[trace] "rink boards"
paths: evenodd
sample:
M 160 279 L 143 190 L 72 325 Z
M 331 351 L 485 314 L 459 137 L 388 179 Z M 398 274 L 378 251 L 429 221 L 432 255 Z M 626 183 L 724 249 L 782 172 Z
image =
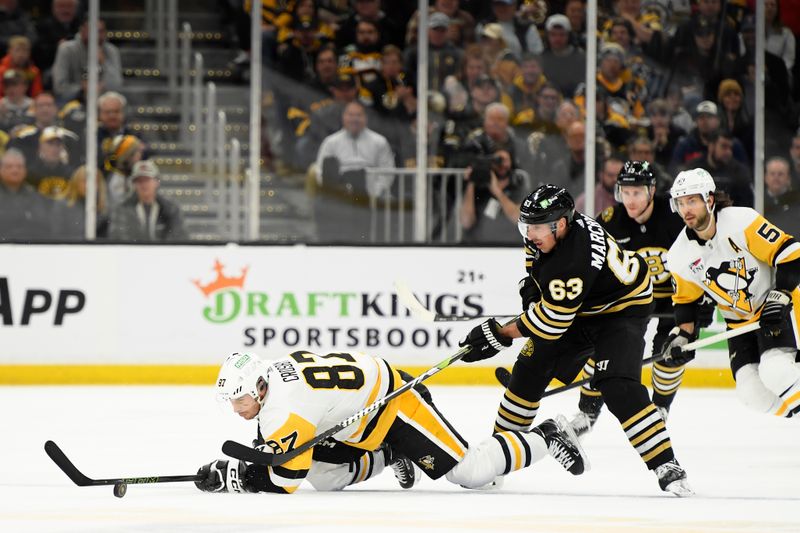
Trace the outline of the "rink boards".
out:
M 456 351 L 458 341 L 480 320 L 426 323 L 410 315 L 394 295 L 394 280 L 403 279 L 430 309 L 444 315 L 507 315 L 520 311 L 517 281 L 525 274 L 522 248 L 246 246 L 1 245 L 0 250 L 0 384 L 203 384 L 213 382 L 219 364 L 229 352 L 251 351 L 271 360 L 293 351 L 359 351 L 378 355 L 417 374 Z M 684 386 L 732 386 L 725 347 L 717 345 L 700 353 L 684 377 Z M 522 340 L 517 340 L 514 347 L 482 366 L 459 364 L 440 373 L 434 382 L 450 384 L 493 384 L 496 364 L 511 365 Z M 715 322 L 710 332 L 722 330 L 722 325 Z

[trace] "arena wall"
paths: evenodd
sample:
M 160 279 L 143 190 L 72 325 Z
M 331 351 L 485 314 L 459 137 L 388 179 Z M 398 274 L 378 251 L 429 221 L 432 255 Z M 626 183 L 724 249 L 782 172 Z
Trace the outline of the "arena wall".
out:
M 360 351 L 378 355 L 413 373 L 420 373 L 457 350 L 457 343 L 477 321 L 427 323 L 409 315 L 394 294 L 393 281 L 403 279 L 431 309 L 446 315 L 510 315 L 521 309 L 515 284 L 523 274 L 523 253 L 517 248 L 404 247 L 224 246 L 4 245 L 0 251 L 0 384 L 213 384 L 219 364 L 229 352 L 252 351 L 270 360 L 292 351 Z M 732 386 L 724 345 L 702 351 L 688 369 L 683 384 L 690 386 Z M 450 384 L 495 384 L 493 369 L 500 364 L 511 366 L 522 341 L 517 339 L 515 347 L 480 366 L 459 363 L 435 376 L 434 382 Z M 722 331 L 718 321 L 709 332 Z

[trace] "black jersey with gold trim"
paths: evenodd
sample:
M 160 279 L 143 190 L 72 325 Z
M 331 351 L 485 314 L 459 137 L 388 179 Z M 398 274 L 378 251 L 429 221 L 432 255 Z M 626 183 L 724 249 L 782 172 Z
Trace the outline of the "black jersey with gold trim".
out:
M 671 277 L 666 261 L 667 252 L 683 228 L 683 223 L 679 216 L 671 211 L 668 199 L 656 195 L 653 204 L 653 211 L 650 217 L 644 224 L 640 224 L 630 217 L 622 203 L 607 208 L 601 212 L 598 221 L 617 241 L 620 246 L 627 250 L 635 251 L 645 259 L 652 280 L 654 297 L 658 299 L 670 298 L 673 293 Z
M 530 305 L 528 309 L 517 318 L 517 325 L 524 336 L 554 341 L 564 334 L 577 316 L 590 316 L 623 312 L 638 316 L 648 316 L 653 298 L 652 285 L 645 260 L 638 254 L 622 249 L 613 237 L 595 220 L 577 212 L 567 234 L 550 253 L 541 253 L 530 240 L 525 239 L 526 269 L 539 286 L 542 294 L 540 301 Z

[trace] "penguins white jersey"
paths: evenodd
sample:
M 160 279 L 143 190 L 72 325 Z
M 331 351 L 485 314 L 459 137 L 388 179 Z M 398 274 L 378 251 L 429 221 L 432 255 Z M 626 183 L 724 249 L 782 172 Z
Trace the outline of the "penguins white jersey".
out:
M 753 209 L 745 207 L 725 207 L 716 214 L 716 234 L 708 241 L 700 241 L 692 230 L 684 229 L 670 248 L 667 258 L 675 285 L 674 304 L 685 304 L 694 302 L 705 292 L 715 301 L 726 321 L 735 323 L 752 321 L 758 318 L 767 294 L 775 285 L 776 265 L 800 258 L 800 244 L 794 238 L 775 226 Z

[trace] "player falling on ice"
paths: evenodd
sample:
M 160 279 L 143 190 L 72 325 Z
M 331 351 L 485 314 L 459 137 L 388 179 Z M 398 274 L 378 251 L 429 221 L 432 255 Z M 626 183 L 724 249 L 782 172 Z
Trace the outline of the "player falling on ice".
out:
M 695 339 L 694 319 L 697 302 L 704 294 L 713 299 L 730 329 L 758 322 L 761 329 L 728 340 L 730 364 L 738 396 L 744 404 L 760 412 L 789 418 L 800 413 L 800 366 L 796 362 L 798 334 L 800 330 L 798 307 L 800 303 L 800 243 L 751 208 L 731 206 L 730 198 L 717 191 L 712 175 L 702 169 L 693 169 L 679 173 L 670 191 L 673 209 L 680 215 L 686 226 L 667 254 L 676 287 L 673 299 L 677 326 L 671 333 L 663 353 L 678 353 L 681 346 Z
M 648 468 L 656 474 L 661 489 L 679 496 L 692 496 L 685 472 L 675 458 L 665 423 L 641 382 L 641 363 L 646 325 L 652 306 L 652 285 L 645 260 L 636 253 L 624 250 L 594 219 L 575 212 L 573 198 L 564 188 L 544 184 L 531 193 L 521 204 L 519 228 L 524 238 L 526 270 L 538 288 L 540 296 L 513 322 L 502 327 L 492 318 L 472 330 L 462 344 L 476 349 L 462 358 L 467 362 L 488 358 L 511 345 L 512 339 L 523 336 L 528 338 L 514 365 L 510 381 L 500 405 L 495 423 L 495 432 L 524 431 L 533 423 L 546 387 L 554 377 L 565 383 L 571 383 L 591 354 L 595 354 L 596 364 L 592 384 L 619 421 L 628 439 Z
M 582 474 L 588 465 L 576 436 L 563 417 L 546 421 L 529 431 L 512 430 L 499 432 L 471 448 L 434 405 L 427 389 L 421 387 L 406 392 L 334 435 L 332 452 L 319 445 L 279 466 L 262 466 L 238 460 L 216 460 L 198 469 L 205 479 L 195 483 L 199 489 L 208 492 L 261 492 L 292 493 L 306 477 L 317 490 L 337 490 L 375 476 L 387 465 L 391 465 L 403 488 L 411 488 L 421 477 L 420 470 L 433 480 L 442 477 L 467 488 L 481 488 L 493 482 L 496 477 L 527 467 L 549 454 L 574 475 Z M 235 413 L 248 420 L 255 419 L 270 451 L 277 454 L 289 451 L 358 412 L 403 384 L 402 375 L 384 360 L 363 354 L 338 352 L 322 355 L 299 351 L 268 365 L 253 354 L 232 354 L 222 365 L 216 385 L 217 399 L 230 403 Z

